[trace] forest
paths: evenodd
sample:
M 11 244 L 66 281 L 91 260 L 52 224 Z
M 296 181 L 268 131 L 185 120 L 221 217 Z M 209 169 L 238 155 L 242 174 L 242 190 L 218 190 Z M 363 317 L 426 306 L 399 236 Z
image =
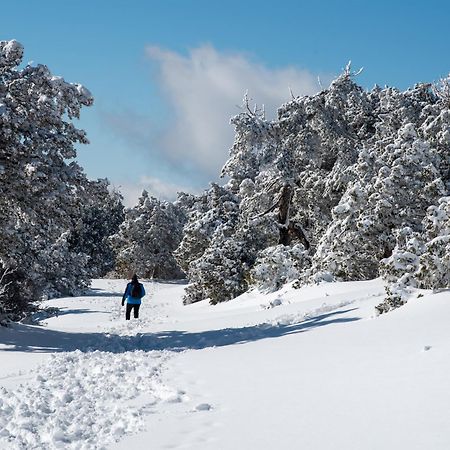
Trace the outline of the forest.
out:
M 230 120 L 235 130 L 234 142 L 222 171 L 223 185 L 214 183 L 200 195 L 181 192 L 175 202 L 163 201 L 144 191 L 135 207 L 124 209 L 120 193 L 112 190 L 107 179 L 90 180 L 76 161 L 76 144 L 89 144 L 87 134 L 73 124 L 83 108 L 93 105 L 93 96 L 86 88 L 53 75 L 45 65 L 22 65 L 23 46 L 16 41 L 0 41 L 0 309 L 0 323 L 21 319 L 44 299 L 79 294 L 89 286 L 91 279 L 104 277 L 125 278 L 136 272 L 140 277 L 166 280 L 187 279 L 184 304 L 207 300 L 213 305 L 232 299 L 253 288 L 270 293 L 293 281 L 296 286 L 321 282 L 369 280 L 382 276 L 387 283 L 385 300 L 375 309 L 381 314 L 404 304 L 409 288 L 441 289 L 450 287 L 450 77 L 433 83 L 420 83 L 404 91 L 389 87 L 366 90 L 357 84 L 357 74 L 348 66 L 327 88 L 312 96 L 295 97 L 279 107 L 276 120 L 267 120 L 264 111 L 244 96 L 240 113 Z

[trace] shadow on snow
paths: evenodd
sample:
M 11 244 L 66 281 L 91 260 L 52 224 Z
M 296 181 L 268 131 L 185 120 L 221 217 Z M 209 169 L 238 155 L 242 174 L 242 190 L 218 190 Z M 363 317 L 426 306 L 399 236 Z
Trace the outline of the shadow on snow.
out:
M 51 330 L 43 327 L 18 324 L 0 330 L 0 343 L 11 347 L 0 351 L 43 352 L 59 352 L 79 350 L 85 352 L 99 351 L 119 353 L 139 350 L 143 351 L 164 350 L 178 352 L 191 349 L 198 350 L 208 348 L 240 344 L 305 332 L 312 329 L 334 324 L 346 323 L 360 320 L 356 317 L 340 317 L 340 315 L 356 310 L 356 308 L 335 311 L 309 318 L 301 322 L 287 325 L 281 324 L 274 325 L 262 324 L 240 328 L 230 328 L 192 332 L 175 330 L 151 333 L 138 333 L 132 336 L 102 333 L 76 333 Z

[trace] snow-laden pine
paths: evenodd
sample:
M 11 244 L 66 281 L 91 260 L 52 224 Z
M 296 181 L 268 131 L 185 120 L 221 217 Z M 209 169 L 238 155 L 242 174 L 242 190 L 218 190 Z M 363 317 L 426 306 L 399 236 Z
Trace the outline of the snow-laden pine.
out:
M 18 317 L 30 302 L 40 299 L 44 295 L 73 294 L 88 286 L 91 276 L 102 276 L 113 263 L 107 236 L 117 229 L 122 209 L 120 196 L 109 193 L 107 180 L 88 181 L 81 167 L 73 160 L 76 156 L 75 144 L 88 144 L 85 132 L 75 127 L 72 121 L 79 118 L 81 107 L 93 105 L 93 98 L 89 91 L 80 84 L 68 83 L 63 78 L 53 75 L 44 64 L 21 66 L 24 50 L 22 44 L 14 41 L 0 41 L 0 224 L 2 231 L 0 239 L 0 321 L 8 317 Z
M 177 279 L 182 278 L 183 274 L 174 257 L 173 252 L 181 241 L 183 226 L 186 220 L 182 208 L 169 202 L 161 201 L 151 196 L 144 190 L 136 206 L 125 211 L 125 219 L 119 228 L 118 233 L 110 238 L 116 255 L 114 274 L 119 277 L 130 277 L 135 273 L 142 277 L 164 279 Z

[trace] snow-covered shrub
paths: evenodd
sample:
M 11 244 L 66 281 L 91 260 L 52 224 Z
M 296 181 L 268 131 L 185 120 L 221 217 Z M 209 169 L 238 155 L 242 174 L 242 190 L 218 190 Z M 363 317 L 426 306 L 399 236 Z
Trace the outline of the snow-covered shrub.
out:
M 386 296 L 382 303 L 376 306 L 376 310 L 379 314 L 384 313 L 403 305 L 406 301 L 409 293 L 409 287 L 416 287 L 417 283 L 415 275 L 419 265 L 420 256 L 423 252 L 424 246 L 419 233 L 413 232 L 411 228 L 407 227 L 395 232 L 397 243 L 390 257 L 384 259 L 380 261 L 380 274 L 387 283 L 386 290 Z
M 424 223 L 427 239 L 425 243 L 425 249 L 420 257 L 420 261 L 416 276 L 419 282 L 420 287 L 432 289 L 445 288 L 450 287 L 450 197 L 444 197 L 439 199 L 438 205 L 429 207 L 427 213 Z
M 405 227 L 395 233 L 397 242 L 391 256 L 380 261 L 380 274 L 388 283 L 400 282 L 406 285 L 414 285 L 413 274 L 418 270 L 420 256 L 423 252 L 424 246 L 419 233 L 413 232 L 411 228 Z
M 406 302 L 409 287 L 416 287 L 428 289 L 450 288 L 450 197 L 439 198 L 438 206 L 430 206 L 423 221 L 424 233 L 415 233 L 409 228 L 404 228 L 397 233 L 397 245 L 390 257 L 380 262 L 380 270 L 383 277 L 388 283 L 387 290 L 388 295 L 382 304 L 378 305 L 377 309 L 380 313 L 388 311 L 402 305 Z
M 275 246 L 267 248 L 259 253 L 257 258 L 250 272 L 250 283 L 262 291 L 271 292 L 278 290 L 286 283 L 296 280 L 304 269 L 309 265 L 309 260 L 308 253 L 301 243 L 293 246 L 285 246 L 280 244 Z
M 407 293 L 404 286 L 399 286 L 396 284 L 386 286 L 386 296 L 384 300 L 379 304 L 375 308 L 377 314 L 383 314 L 398 308 L 404 305 L 407 301 Z
M 215 304 L 229 300 L 245 292 L 248 288 L 248 284 L 244 274 L 248 269 L 245 262 L 247 258 L 245 243 L 223 236 L 215 240 L 215 245 L 208 247 L 201 257 L 191 263 L 189 268 L 190 280 L 192 284 L 187 287 L 185 292 L 184 303 L 188 304 L 202 300 L 209 299 L 211 304 Z

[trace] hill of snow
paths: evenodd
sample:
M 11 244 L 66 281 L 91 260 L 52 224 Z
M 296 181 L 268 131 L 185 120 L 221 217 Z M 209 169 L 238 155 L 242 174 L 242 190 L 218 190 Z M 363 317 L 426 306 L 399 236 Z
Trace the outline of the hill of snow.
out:
M 58 316 L 41 319 L 40 325 L 15 324 L 0 331 L 0 449 L 214 449 L 283 449 L 302 448 L 319 450 L 342 449 L 450 449 L 449 413 L 450 395 L 448 377 L 450 370 L 450 292 L 417 291 L 405 306 L 376 318 L 373 307 L 383 299 L 384 287 L 381 280 L 324 284 L 295 290 L 288 285 L 276 293 L 265 295 L 254 291 L 213 307 L 201 302 L 182 307 L 181 300 L 185 286 L 181 284 L 146 283 L 147 296 L 141 309 L 141 319 L 125 322 L 120 300 L 125 280 L 96 280 L 88 296 L 48 300 L 47 306 L 61 308 Z

